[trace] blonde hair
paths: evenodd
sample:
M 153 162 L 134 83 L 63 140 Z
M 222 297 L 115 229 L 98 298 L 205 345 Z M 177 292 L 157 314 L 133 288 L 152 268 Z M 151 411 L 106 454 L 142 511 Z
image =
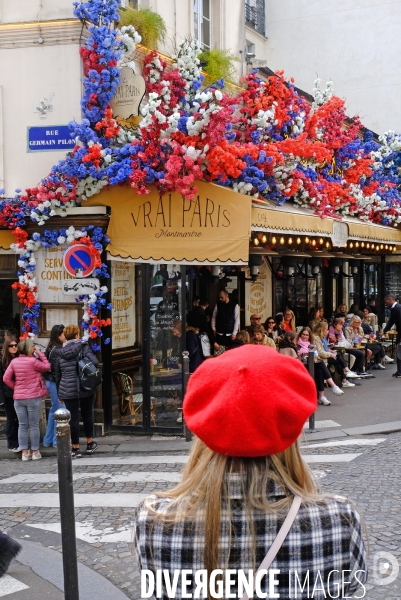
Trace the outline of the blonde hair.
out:
M 324 337 L 323 336 L 323 332 L 326 330 L 328 330 L 328 322 L 324 320 L 320 322 L 315 329 L 315 334 L 320 338 Z
M 171 490 L 163 492 L 156 492 L 151 499 L 144 500 L 144 505 L 154 519 L 154 524 L 158 521 L 171 525 L 184 520 L 195 520 L 199 515 L 203 516 L 205 538 L 204 542 L 205 554 L 204 568 L 209 572 L 220 567 L 221 561 L 219 542 L 222 507 L 227 513 L 227 521 L 231 524 L 230 487 L 230 476 L 239 473 L 247 520 L 247 528 L 252 540 L 253 562 L 256 563 L 256 536 L 251 511 L 256 510 L 270 512 L 287 511 L 295 495 L 300 495 L 303 501 L 316 502 L 325 499 L 319 492 L 314 475 L 302 458 L 297 441 L 280 454 L 253 458 L 224 456 L 214 452 L 198 439 L 194 440 L 188 461 L 183 472 L 181 482 Z M 269 486 L 273 481 L 283 489 L 285 498 L 275 502 L 269 498 Z M 172 500 L 164 511 L 158 511 L 154 506 L 155 499 L 168 498 Z M 229 547 L 227 557 L 231 552 Z
M 18 351 L 22 354 L 27 356 L 31 356 L 33 354 L 34 348 L 34 343 L 32 339 L 30 338 L 25 338 L 18 343 Z
M 66 339 L 66 340 L 70 340 L 75 339 L 78 334 L 79 337 L 80 331 L 77 325 L 71 324 L 72 325 L 68 325 L 65 327 L 63 332 Z
M 286 313 L 291 313 L 290 326 L 292 331 L 296 331 L 296 324 L 295 315 L 292 310 L 287 308 L 285 311 L 283 316 L 285 322 L 285 317 Z
M 251 339 L 249 334 L 246 330 L 242 330 L 237 333 L 237 339 L 245 343 L 245 344 L 249 344 L 251 341 Z

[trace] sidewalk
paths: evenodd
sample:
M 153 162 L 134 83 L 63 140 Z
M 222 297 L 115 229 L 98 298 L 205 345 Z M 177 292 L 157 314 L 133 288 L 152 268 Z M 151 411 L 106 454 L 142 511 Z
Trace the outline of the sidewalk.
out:
M 401 380 L 391 377 L 396 367 L 390 364 L 385 371 L 373 371 L 376 378 L 362 381 L 360 386 L 353 388 L 347 388 L 342 396 L 334 396 L 329 389 L 326 394 L 332 403 L 330 407 L 319 405 L 315 414 L 316 430 L 313 434 L 309 432 L 306 425 L 304 435 L 308 441 L 329 439 L 356 435 L 385 434 L 401 431 Z M 189 451 L 191 445 L 181 436 L 174 437 L 158 434 L 138 437 L 127 431 L 126 435 L 117 435 L 109 434 L 96 440 L 98 444 L 97 454 L 116 454 L 129 453 L 133 454 L 184 453 Z M 20 459 L 20 454 L 9 452 L 3 435 L 0 441 L 0 459 Z M 57 448 L 40 448 L 43 457 L 57 456 Z M 86 447 L 83 439 L 81 445 L 82 451 Z

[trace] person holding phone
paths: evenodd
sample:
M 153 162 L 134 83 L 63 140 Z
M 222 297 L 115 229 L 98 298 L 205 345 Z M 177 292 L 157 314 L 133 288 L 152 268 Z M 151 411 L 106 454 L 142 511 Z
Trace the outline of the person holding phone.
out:
M 46 357 L 39 349 L 35 347 L 32 339 L 26 338 L 18 343 L 19 356 L 11 361 L 3 377 L 3 382 L 13 390 L 14 405 L 19 421 L 18 437 L 19 447 L 22 452 L 22 461 L 33 460 L 38 460 L 42 458 L 39 449 L 40 435 L 39 422 L 43 398 L 47 395 L 47 389 L 42 375 L 50 370 L 50 365 Z M 28 446 L 28 429 L 30 431 L 31 451 Z

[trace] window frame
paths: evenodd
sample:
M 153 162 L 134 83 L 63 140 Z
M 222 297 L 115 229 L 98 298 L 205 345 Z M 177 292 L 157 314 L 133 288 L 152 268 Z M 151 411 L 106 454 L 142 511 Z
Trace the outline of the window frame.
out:
M 194 37 L 198 42 L 200 46 L 203 50 L 211 50 L 211 0 L 194 0 L 193 10 L 194 18 Z M 203 22 L 206 21 L 209 23 L 209 36 L 208 45 L 204 40 L 204 31 Z M 208 2 L 209 10 L 209 17 L 204 17 L 204 4 Z M 197 6 L 198 10 L 195 10 Z

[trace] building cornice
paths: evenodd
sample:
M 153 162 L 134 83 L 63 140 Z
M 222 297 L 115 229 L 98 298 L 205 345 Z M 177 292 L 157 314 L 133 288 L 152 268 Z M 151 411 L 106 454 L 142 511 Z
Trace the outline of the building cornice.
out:
M 68 20 L 61 20 L 37 22 L 0 24 L 0 49 L 9 49 L 26 47 L 77 44 L 87 39 L 88 35 L 87 29 L 82 27 L 82 23 L 78 20 L 74 19 Z M 39 42 L 40 38 L 43 41 Z

